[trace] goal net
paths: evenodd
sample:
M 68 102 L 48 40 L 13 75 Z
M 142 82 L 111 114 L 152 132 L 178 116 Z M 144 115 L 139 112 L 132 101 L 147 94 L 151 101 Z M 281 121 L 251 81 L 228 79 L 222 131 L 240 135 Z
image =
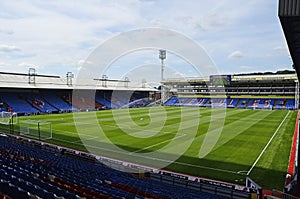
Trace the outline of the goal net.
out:
M 10 124 L 14 124 L 18 123 L 17 113 L 13 112 L 9 112 L 4 111 L 0 112 L 0 124 L 8 125 Z
M 30 120 L 26 120 L 28 121 L 23 121 L 19 123 L 20 129 L 20 135 L 29 137 L 37 139 L 42 140 L 52 139 L 52 123 L 50 122 L 42 121 Z

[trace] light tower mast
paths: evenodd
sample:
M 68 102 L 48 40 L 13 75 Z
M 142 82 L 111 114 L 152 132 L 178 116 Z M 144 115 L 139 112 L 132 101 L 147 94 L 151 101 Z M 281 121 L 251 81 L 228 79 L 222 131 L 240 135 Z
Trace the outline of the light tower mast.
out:
M 165 101 L 165 88 L 163 84 L 164 76 L 164 67 L 165 69 L 164 61 L 166 58 L 166 50 L 159 50 L 159 58 L 161 61 L 161 104 L 162 106 Z
M 166 58 L 166 50 L 159 50 L 159 58 L 161 61 L 161 81 L 165 80 L 164 79 L 164 67 L 165 69 L 164 61 Z

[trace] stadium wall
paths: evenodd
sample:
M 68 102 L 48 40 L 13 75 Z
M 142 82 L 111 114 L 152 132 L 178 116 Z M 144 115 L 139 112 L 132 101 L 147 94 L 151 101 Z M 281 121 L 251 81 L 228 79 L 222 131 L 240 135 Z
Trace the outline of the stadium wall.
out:
M 298 185 L 299 183 L 299 179 L 298 174 L 299 176 L 299 170 L 298 165 L 299 161 L 298 157 L 299 151 L 299 123 L 300 115 L 300 111 L 299 109 L 296 121 L 293 139 L 290 154 L 289 164 L 288 166 L 286 179 L 285 186 L 285 191 L 294 195 L 295 194 L 299 193 L 299 189 Z

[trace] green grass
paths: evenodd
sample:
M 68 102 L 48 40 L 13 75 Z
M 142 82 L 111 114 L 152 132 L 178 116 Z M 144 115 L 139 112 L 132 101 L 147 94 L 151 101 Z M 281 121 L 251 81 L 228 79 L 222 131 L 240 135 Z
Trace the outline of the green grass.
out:
M 22 117 L 17 118 L 21 122 L 29 119 L 52 122 L 53 134 L 53 139 L 47 141 L 51 143 L 110 157 L 152 166 L 169 163 L 164 169 L 209 178 L 242 184 L 244 184 L 246 175 L 272 136 L 276 133 L 273 139 L 249 174 L 250 177 L 264 188 L 269 189 L 275 188 L 280 190 L 283 188 L 297 112 L 295 111 L 231 109 L 190 108 L 169 107 L 155 107 L 151 108 L 111 110 L 95 112 L 84 112 L 72 114 L 43 115 Z M 208 146 L 209 152 L 199 159 L 199 152 L 203 144 Z M 14 125 L 15 130 L 19 129 L 18 125 Z M 208 134 L 211 138 L 206 140 Z M 8 127 L 2 126 L 3 130 Z M 163 150 L 168 146 L 168 150 Z M 151 153 L 156 154 L 151 157 Z

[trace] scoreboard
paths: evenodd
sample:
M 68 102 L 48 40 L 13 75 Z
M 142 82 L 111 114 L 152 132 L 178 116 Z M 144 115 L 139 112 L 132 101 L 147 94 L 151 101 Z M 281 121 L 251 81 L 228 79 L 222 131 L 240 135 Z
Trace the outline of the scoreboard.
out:
M 218 86 L 222 85 L 226 86 L 231 84 L 231 75 L 211 75 L 210 78 L 210 84 L 213 85 Z

